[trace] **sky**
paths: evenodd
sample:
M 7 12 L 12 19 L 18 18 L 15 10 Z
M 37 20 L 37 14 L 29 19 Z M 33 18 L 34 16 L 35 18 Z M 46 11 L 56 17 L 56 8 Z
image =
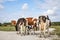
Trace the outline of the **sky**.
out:
M 26 17 L 24 18 L 28 17 L 32 17 L 37 18 L 42 15 L 48 15 L 51 21 L 54 22 L 60 22 L 60 0 L 0 0 L 0 23 L 6 22 L 10 22 L 12 20 L 17 20 L 22 17 Z

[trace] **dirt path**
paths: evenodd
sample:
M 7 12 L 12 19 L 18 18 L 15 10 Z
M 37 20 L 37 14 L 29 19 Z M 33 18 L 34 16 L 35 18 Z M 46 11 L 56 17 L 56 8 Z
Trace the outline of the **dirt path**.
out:
M 34 35 L 27 35 L 25 36 L 17 35 L 16 32 L 8 32 L 0 31 L 0 40 L 52 40 L 52 37 L 44 38 L 39 38 L 38 36 Z M 55 35 L 55 37 L 56 37 L 56 36 Z

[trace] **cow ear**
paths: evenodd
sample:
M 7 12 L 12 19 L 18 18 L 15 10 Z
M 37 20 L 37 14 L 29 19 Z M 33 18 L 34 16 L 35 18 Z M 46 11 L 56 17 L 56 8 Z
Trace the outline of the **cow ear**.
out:
M 41 17 L 40 15 L 39 18 Z
M 40 19 L 38 19 L 38 22 L 40 22 Z

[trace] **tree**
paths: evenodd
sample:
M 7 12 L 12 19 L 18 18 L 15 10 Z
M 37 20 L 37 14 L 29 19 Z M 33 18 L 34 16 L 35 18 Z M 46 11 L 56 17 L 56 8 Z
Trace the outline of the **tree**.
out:
M 0 26 L 2 26 L 2 23 L 0 23 Z

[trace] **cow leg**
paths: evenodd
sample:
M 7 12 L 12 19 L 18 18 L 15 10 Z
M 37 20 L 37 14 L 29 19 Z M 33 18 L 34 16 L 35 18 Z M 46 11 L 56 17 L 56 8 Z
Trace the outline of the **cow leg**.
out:
M 43 36 L 46 37 L 46 33 L 47 32 L 43 31 Z
M 35 35 L 35 30 L 33 28 L 33 35 Z
M 41 25 L 39 23 L 39 27 L 40 35 L 39 37 L 41 37 L 41 31 L 42 33 L 41 29 Z
M 28 33 L 28 27 L 26 27 L 26 36 Z
M 21 34 L 21 30 L 19 28 L 19 34 Z
M 32 31 L 33 36 L 35 34 L 35 30 L 33 26 Z
M 21 33 L 20 29 L 20 25 L 18 28 L 17 34 L 20 34 Z
M 43 30 L 44 34 L 44 37 L 46 37 L 46 24 L 44 24 L 44 32 Z
M 32 33 L 33 36 L 35 33 L 34 29 L 31 29 Z
M 23 32 L 23 29 L 21 24 L 20 28 L 21 27 L 20 31 L 22 36 Z
M 29 33 L 31 35 L 32 28 L 31 30 L 30 28 Z
M 41 38 L 42 34 L 41 25 L 39 24 L 40 36 Z
M 50 37 L 50 35 L 49 28 L 47 29 L 48 37 Z
M 42 33 L 41 26 L 39 23 L 39 27 L 40 35 L 39 33 L 40 36 L 38 37 L 42 37 Z
M 26 30 L 26 34 L 29 35 L 29 29 L 27 25 Z
M 24 26 L 24 36 L 26 33 L 26 26 Z
M 27 33 L 26 29 L 27 31 L 26 27 L 25 25 L 25 32 L 24 32 L 26 36 L 26 31 Z

